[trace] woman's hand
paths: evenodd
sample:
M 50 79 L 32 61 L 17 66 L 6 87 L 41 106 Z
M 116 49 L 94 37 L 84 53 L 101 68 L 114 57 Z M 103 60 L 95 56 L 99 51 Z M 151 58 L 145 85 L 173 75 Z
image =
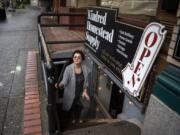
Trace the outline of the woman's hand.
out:
M 55 83 L 55 88 L 58 88 L 58 83 Z
M 60 89 L 63 89 L 64 88 L 64 84 L 60 83 L 59 86 Z
M 82 98 L 84 98 L 89 101 L 90 99 L 89 94 L 88 96 L 87 90 L 84 90 L 82 94 Z
M 63 86 L 65 85 L 61 84 L 56 83 L 55 86 L 55 88 L 58 88 L 63 89 L 65 87 Z

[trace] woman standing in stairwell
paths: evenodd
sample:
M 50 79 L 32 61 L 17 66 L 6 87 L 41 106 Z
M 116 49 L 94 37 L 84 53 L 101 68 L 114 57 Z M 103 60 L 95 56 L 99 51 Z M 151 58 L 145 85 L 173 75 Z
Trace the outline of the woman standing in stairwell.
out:
M 64 88 L 63 103 L 62 109 L 65 111 L 68 111 L 70 114 L 72 119 L 72 123 L 75 123 L 75 121 L 79 121 L 82 113 L 83 111 L 83 106 L 81 101 L 82 98 L 87 100 L 88 101 L 90 100 L 90 96 L 89 98 L 87 87 L 88 89 L 88 71 L 86 66 L 83 62 L 83 60 L 86 58 L 81 50 L 75 50 L 72 56 L 73 63 L 66 67 L 65 71 L 63 75 L 63 78 L 59 85 L 60 88 Z

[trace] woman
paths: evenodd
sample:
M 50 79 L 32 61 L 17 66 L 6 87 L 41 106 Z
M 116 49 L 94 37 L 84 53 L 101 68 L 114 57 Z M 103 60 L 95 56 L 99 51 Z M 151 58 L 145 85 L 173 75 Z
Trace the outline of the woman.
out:
M 62 109 L 71 113 L 71 116 L 73 120 L 72 122 L 73 122 L 74 124 L 75 120 L 79 120 L 81 112 L 83 108 L 82 101 L 81 103 L 81 98 L 83 98 L 89 101 L 90 99 L 87 91 L 88 83 L 88 72 L 87 67 L 83 64 L 84 56 L 83 52 L 79 50 L 76 50 L 73 54 L 72 60 L 73 58 L 73 63 L 66 67 L 65 71 L 63 75 L 63 78 L 59 85 L 60 88 L 64 88 L 63 103 Z

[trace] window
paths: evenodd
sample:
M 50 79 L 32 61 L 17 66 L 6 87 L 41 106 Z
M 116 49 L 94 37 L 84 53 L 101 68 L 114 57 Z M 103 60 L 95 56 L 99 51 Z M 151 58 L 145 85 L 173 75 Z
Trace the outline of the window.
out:
M 158 3 L 158 0 L 102 0 L 101 3 L 102 6 L 107 6 L 118 7 L 119 9 L 119 13 L 122 14 L 140 14 L 154 16 L 156 15 L 156 11 Z

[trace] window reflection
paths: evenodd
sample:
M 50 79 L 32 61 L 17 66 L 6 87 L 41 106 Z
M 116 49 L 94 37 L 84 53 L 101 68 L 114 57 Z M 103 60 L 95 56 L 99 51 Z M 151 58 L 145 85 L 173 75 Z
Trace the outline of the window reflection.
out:
M 99 70 L 98 73 L 98 83 L 96 95 L 97 93 L 98 97 L 102 104 L 108 112 L 110 104 L 111 96 L 112 82 L 110 78 L 101 70 Z
M 148 0 L 144 1 L 136 0 L 101 0 L 101 5 L 104 6 L 108 6 L 117 7 L 119 8 L 119 12 L 122 14 L 139 14 L 155 16 L 158 3 L 158 0 Z

